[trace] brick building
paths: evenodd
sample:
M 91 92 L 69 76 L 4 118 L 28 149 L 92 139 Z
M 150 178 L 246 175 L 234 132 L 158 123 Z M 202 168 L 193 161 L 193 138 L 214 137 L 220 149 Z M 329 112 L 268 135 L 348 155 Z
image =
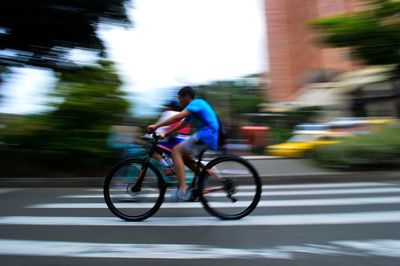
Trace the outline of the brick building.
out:
M 295 99 L 302 87 L 304 81 L 322 70 L 326 70 L 343 71 L 355 68 L 355 64 L 346 59 L 346 50 L 340 49 L 331 49 L 323 48 L 316 43 L 316 33 L 306 24 L 310 21 L 319 18 L 352 11 L 360 7 L 360 1 L 354 0 L 265 0 L 266 15 L 267 19 L 269 62 L 270 88 L 268 91 L 268 99 L 271 101 L 285 101 Z

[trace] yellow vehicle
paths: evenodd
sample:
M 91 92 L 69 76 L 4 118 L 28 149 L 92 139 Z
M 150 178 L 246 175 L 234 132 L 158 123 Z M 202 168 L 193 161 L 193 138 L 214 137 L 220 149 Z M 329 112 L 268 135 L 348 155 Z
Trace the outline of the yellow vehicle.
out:
M 398 119 L 391 117 L 372 117 L 362 122 L 362 124 L 373 125 L 392 125 L 397 124 L 400 122 Z
M 311 153 L 314 149 L 322 145 L 335 144 L 341 142 L 341 138 L 353 136 L 352 134 L 343 132 L 321 131 L 313 131 L 300 131 L 294 132 L 294 135 L 284 143 L 277 144 L 271 145 L 266 147 L 266 153 L 270 155 L 275 156 L 293 158 L 297 158 L 304 157 Z

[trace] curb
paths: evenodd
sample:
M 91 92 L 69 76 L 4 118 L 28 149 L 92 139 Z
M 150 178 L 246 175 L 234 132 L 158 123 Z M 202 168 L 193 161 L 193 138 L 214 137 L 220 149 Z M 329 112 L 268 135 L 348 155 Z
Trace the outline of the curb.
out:
M 400 181 L 400 172 L 392 171 L 373 171 L 369 172 L 353 172 L 319 173 L 305 173 L 285 175 L 286 174 L 268 175 L 260 176 L 264 184 L 268 184 L 275 185 L 282 184 L 294 184 L 317 183 L 323 183 L 358 182 L 381 182 Z
M 292 158 L 287 158 L 276 156 L 259 156 L 253 155 L 255 156 L 248 155 L 250 156 L 240 156 L 240 157 L 245 159 L 248 160 L 263 160 L 268 159 L 266 160 L 277 159 L 290 159 Z
M 15 178 L 0 178 L 0 187 L 102 187 L 105 177 L 79 177 L 75 178 L 53 177 L 55 178 L 48 177 L 44 178 L 28 177 L 19 177 Z

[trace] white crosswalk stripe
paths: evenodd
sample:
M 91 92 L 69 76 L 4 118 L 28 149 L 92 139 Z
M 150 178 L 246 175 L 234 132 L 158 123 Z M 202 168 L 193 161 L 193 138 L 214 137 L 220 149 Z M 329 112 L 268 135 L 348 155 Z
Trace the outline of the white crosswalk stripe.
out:
M 267 258 L 272 259 L 294 260 L 298 254 L 307 255 L 339 255 L 363 257 L 367 257 L 378 255 L 382 257 L 400 258 L 400 240 L 383 239 L 364 241 L 351 240 L 335 241 L 331 241 L 323 246 L 312 244 L 295 245 L 285 246 L 275 246 L 268 248 L 247 249 L 233 248 L 223 248 L 210 245 L 172 244 L 133 244 L 111 243 L 70 242 L 64 241 L 42 241 L 14 240 L 0 239 L 0 254 L 9 255 L 26 255 L 36 256 L 39 254 L 43 256 L 56 256 L 90 258 L 119 258 L 132 259 L 136 258 L 147 259 L 230 259 L 234 258 L 251 259 Z
M 400 196 L 395 196 L 391 197 L 381 197 L 343 198 L 315 199 L 308 199 L 302 200 L 298 199 L 294 200 L 264 200 L 259 202 L 257 206 L 260 207 L 284 207 L 307 206 L 328 206 L 351 205 L 387 204 L 396 204 L 400 203 Z M 107 208 L 106 203 L 51 203 L 47 204 L 37 204 L 28 206 L 27 208 L 61 209 L 100 209 Z M 174 209 L 177 208 L 203 208 L 200 202 L 168 202 L 162 204 L 162 208 Z M 149 208 L 155 205 L 154 204 L 146 203 L 131 203 L 123 202 L 121 203 L 117 203 L 121 208 L 134 209 Z M 223 208 L 224 207 L 230 208 L 234 207 L 238 207 L 242 208 L 247 206 L 251 203 L 247 201 L 239 201 L 235 203 L 223 203 L 225 202 L 217 203 L 219 202 L 213 203 L 215 207 Z
M 307 225 L 321 225 L 344 224 L 358 224 L 381 223 L 400 223 L 400 211 L 383 211 L 381 212 L 359 212 L 353 213 L 311 214 L 283 215 L 259 215 L 246 217 L 240 220 L 224 221 L 219 220 L 213 217 L 153 217 L 143 222 L 128 222 L 122 221 L 113 217 L 62 217 L 40 216 L 14 216 L 0 217 L 0 224 L 36 225 L 40 225 L 93 226 L 127 226 L 131 227 L 144 226 L 150 226 L 175 227 L 183 226 L 187 227 L 206 226 L 250 226 L 259 225 L 270 226 Z
M 258 208 L 289 207 L 343 206 L 379 204 L 396 204 L 400 203 L 400 188 L 387 183 L 340 183 L 338 184 L 313 184 L 264 186 L 262 198 L 258 204 Z M 33 204 L 25 207 L 32 209 L 105 209 L 107 207 L 103 199 L 103 194 L 97 193 L 100 189 L 86 189 L 87 194 L 60 195 L 61 199 L 81 200 L 83 202 L 68 202 Z M 234 196 L 241 200 L 233 204 L 231 203 L 214 203 L 216 207 L 246 207 L 249 203 L 245 197 L 252 196 L 254 193 L 249 186 L 241 186 L 238 193 Z M 130 196 L 120 191 L 113 195 L 114 199 L 121 200 L 121 202 L 117 203 L 119 207 L 130 209 L 150 208 L 152 205 L 148 203 L 138 202 L 129 202 Z M 198 209 L 203 208 L 199 202 L 187 202 L 183 203 L 169 202 L 165 201 L 160 208 L 165 209 L 173 209 L 177 208 Z M 156 198 L 159 194 L 150 193 L 143 196 L 146 198 Z M 225 197 L 224 193 L 213 193 L 213 197 Z M 290 199 L 293 196 L 304 196 L 304 199 Z M 318 199 L 313 198 L 307 199 L 308 196 L 324 196 Z M 98 202 L 87 202 L 87 200 L 95 200 Z M 280 199 L 286 195 L 288 199 Z M 279 199 L 274 199 L 274 197 L 282 197 Z M 355 195 L 361 195 L 356 198 Z
M 329 195 L 352 194 L 367 194 L 390 193 L 395 193 L 400 192 L 400 188 L 361 188 L 359 189 L 338 189 L 316 190 L 308 190 L 286 191 L 264 191 L 264 195 L 269 196 L 284 196 L 305 195 Z M 101 194 L 85 194 L 81 195 L 68 195 L 60 196 L 63 198 L 95 198 L 99 199 L 105 197 Z M 254 194 L 254 192 L 239 191 L 235 196 L 250 196 Z M 225 193 L 213 193 L 213 196 L 225 196 Z M 146 196 L 155 198 L 158 197 L 158 194 L 149 194 Z M 119 195 L 114 195 L 117 197 L 122 197 L 126 194 L 121 194 Z
M 76 193 L 56 196 L 49 202 L 33 202 L 23 207 L 25 211 L 29 211 L 30 215 L 16 215 L 0 216 L 0 226 L 41 226 L 54 228 L 88 226 L 114 228 L 122 228 L 126 227 L 141 228 L 167 227 L 171 229 L 180 227 L 191 228 L 213 227 L 218 228 L 226 227 L 245 228 L 251 226 L 282 226 L 286 228 L 297 226 L 318 226 L 385 224 L 400 224 L 400 211 L 397 207 L 400 202 L 400 187 L 397 183 L 363 183 L 317 184 L 263 186 L 263 196 L 257 207 L 257 212 L 240 220 L 224 221 L 199 211 L 203 208 L 201 202 L 164 202 L 161 207 L 165 212 L 141 222 L 126 222 L 107 212 L 108 216 L 102 214 L 107 208 L 99 188 L 77 189 Z M 372 256 L 379 250 L 381 256 L 400 258 L 400 240 L 392 239 L 374 239 L 366 240 L 348 239 L 331 241 L 322 246 L 306 243 L 295 246 L 275 246 L 257 249 L 219 247 L 214 245 L 176 244 L 155 244 L 99 243 L 72 241 L 56 241 L 12 239 L 0 238 L 0 255 L 57 256 L 94 258 L 192 259 L 259 258 L 282 259 L 286 260 L 295 259 L 299 252 L 311 255 L 331 255 Z M 119 205 L 130 209 L 150 207 L 147 203 L 133 202 L 123 202 Z M 249 187 L 242 187 L 237 196 L 244 198 L 251 194 Z M 46 211 L 65 210 L 63 215 L 48 215 Z M 333 206 L 339 206 L 349 209 L 337 212 L 328 209 Z M 239 200 L 233 207 L 247 206 L 248 202 Z M 84 210 L 85 216 L 77 216 L 76 211 L 80 209 Z M 387 209 L 382 209 L 382 206 L 391 206 Z M 157 194 L 150 194 L 154 198 Z M 277 214 L 274 210 L 281 210 Z M 220 206 L 225 206 L 221 201 Z
M 292 185 L 265 186 L 264 195 L 257 208 L 308 207 L 341 206 L 359 206 L 400 204 L 400 188 L 391 184 L 383 183 L 340 183 L 338 184 L 314 184 Z M 145 223 L 138 225 L 150 225 L 165 226 L 169 224 L 168 220 L 174 220 L 174 224 L 190 226 L 198 225 L 200 226 L 217 224 L 222 225 L 286 225 L 286 220 L 290 217 L 290 224 L 302 224 L 329 223 L 333 221 L 339 223 L 361 223 L 398 222 L 400 212 L 394 211 L 388 211 L 383 214 L 379 211 L 347 213 L 328 213 L 284 215 L 260 215 L 247 217 L 245 223 L 241 221 L 227 222 L 216 220 L 212 217 L 152 217 Z M 33 204 L 25 207 L 31 209 L 107 209 L 103 196 L 93 189 L 85 189 L 86 194 L 60 195 L 61 199 L 78 200 L 82 202 L 66 202 Z M 63 217 L 59 219 L 55 217 L 20 218 L 16 217 L 9 217 L 5 220 L 1 220 L 0 223 L 8 223 L 13 221 L 19 224 L 25 219 L 33 223 L 56 224 L 64 220 L 68 224 L 109 225 L 121 225 L 117 217 L 115 223 L 111 222 L 113 218 L 105 217 L 101 218 L 91 217 Z M 202 209 L 203 205 L 199 202 L 164 202 L 160 209 Z M 153 207 L 151 203 L 125 202 L 114 203 L 119 207 L 129 209 L 139 209 Z M 234 203 L 214 202 L 213 206 L 217 207 L 242 208 L 248 206 L 249 202 L 244 199 Z M 243 186 L 241 191 L 237 196 L 244 197 L 252 193 L 247 191 L 249 187 Z M 302 198 L 290 199 L 272 199 L 278 196 L 302 196 Z M 148 197 L 156 197 L 151 193 Z M 314 198 L 321 195 L 323 198 Z M 86 202 L 89 200 L 97 202 Z M 313 195 L 313 198 L 306 198 Z M 364 195 L 358 197 L 354 195 Z
M 387 183 L 371 182 L 355 183 L 357 182 L 351 182 L 347 183 L 328 183 L 312 184 L 280 185 L 265 185 L 263 186 L 263 190 L 270 191 L 274 190 L 301 189 L 314 189 L 335 188 L 349 188 L 356 187 L 354 188 L 372 187 L 376 188 L 381 187 L 389 187 L 392 185 Z M 85 189 L 85 191 L 92 192 L 101 192 L 104 190 L 100 188 L 87 188 L 89 189 Z M 247 188 L 249 188 L 245 186 L 241 187 Z
M 11 192 L 17 191 L 20 189 L 12 188 L 0 188 L 0 194 L 10 193 Z

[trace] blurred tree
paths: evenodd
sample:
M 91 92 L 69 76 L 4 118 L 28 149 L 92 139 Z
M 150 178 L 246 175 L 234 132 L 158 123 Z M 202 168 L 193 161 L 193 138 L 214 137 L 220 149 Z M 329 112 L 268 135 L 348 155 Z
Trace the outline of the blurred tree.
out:
M 320 19 L 312 22 L 311 25 L 323 33 L 323 41 L 328 44 L 335 47 L 351 47 L 351 54 L 354 58 L 359 59 L 370 65 L 391 64 L 395 64 L 400 68 L 400 1 L 396 0 L 365 0 L 368 4 L 362 10 L 338 16 Z
M 8 69 L 4 66 L 0 65 L 0 86 L 3 81 L 3 75 L 6 74 L 7 70 Z M 0 103 L 1 101 L 1 100 L 3 96 L 0 92 Z
M 54 111 L 42 114 L 14 117 L 2 132 L 0 142 L 7 143 L 7 149 L 0 149 L 1 153 L 7 154 L 7 162 L 2 162 L 3 166 L 9 168 L 11 175 L 22 167 L 15 166 L 23 159 L 26 165 L 34 165 L 27 171 L 40 172 L 40 167 L 59 169 L 77 169 L 86 165 L 106 166 L 98 162 L 110 157 L 110 151 L 106 144 L 106 138 L 112 124 L 118 123 L 127 112 L 129 104 L 124 98 L 124 94 L 119 90 L 121 81 L 111 62 L 100 60 L 97 65 L 84 66 L 73 63 L 69 58 L 70 52 L 77 49 L 90 51 L 100 59 L 106 57 L 105 48 L 97 33 L 99 25 L 123 26 L 128 27 L 132 24 L 127 15 L 127 8 L 132 0 L 15 0 L 3 0 L 0 4 L 0 84 L 2 74 L 6 73 L 14 67 L 39 67 L 53 70 L 59 79 L 54 94 L 60 101 L 54 103 Z
M 119 88 L 122 84 L 118 74 L 114 68 L 113 63 L 105 60 L 100 60 L 100 66 L 85 66 L 67 71 L 62 72 L 54 96 L 64 100 L 60 103 L 55 103 L 56 110 L 48 115 L 57 122 L 58 118 L 62 118 L 63 123 L 58 125 L 60 129 L 98 129 L 107 130 L 109 126 L 115 123 L 117 119 L 123 117 L 126 113 L 129 107 L 129 103 L 123 98 L 125 95 Z
M 228 132 L 231 137 L 237 135 L 241 125 L 243 118 L 241 115 L 247 113 L 257 113 L 259 110 L 259 104 L 263 103 L 265 99 L 261 96 L 263 89 L 260 79 L 263 76 L 256 74 L 233 81 L 218 81 L 205 85 L 195 86 L 197 97 L 206 99 L 216 111 Z
M 132 25 L 126 13 L 126 6 L 131 0 L 84 0 L 2 0 L 0 4 L 0 65 L 11 66 L 23 66 L 27 65 L 44 67 L 54 69 L 74 67 L 65 59 L 69 51 L 74 48 L 89 49 L 104 55 L 105 48 L 96 31 L 100 23 L 128 26 Z
M 131 25 L 126 8 L 131 0 L 34 0 L 2 0 L 0 4 L 0 85 L 2 82 L 1 73 L 13 66 L 20 67 L 32 66 L 48 68 L 58 71 L 65 69 L 79 67 L 68 59 L 69 52 L 75 48 L 93 51 L 101 57 L 105 57 L 105 47 L 96 32 L 101 23 L 114 25 L 127 26 Z
M 16 154 L 13 161 L 9 156 L 8 166 L 27 157 L 39 165 L 44 165 L 56 167 L 59 172 L 74 170 L 85 172 L 85 168 L 91 170 L 98 170 L 102 167 L 110 167 L 103 162 L 108 158 L 112 158 L 112 153 L 106 141 L 111 125 L 120 123 L 129 110 L 129 104 L 124 98 L 124 94 L 119 88 L 122 83 L 111 62 L 102 60 L 99 66 L 84 66 L 76 69 L 66 70 L 60 74 L 60 79 L 54 94 L 59 99 L 54 104 L 55 110 L 46 114 L 26 116 L 15 119 L 6 127 L 0 140 L 10 145 L 10 149 L 3 151 L 9 154 Z
M 260 86 L 251 82 L 246 82 L 246 77 L 242 80 L 234 81 L 220 81 L 212 83 L 208 85 L 202 85 L 195 87 L 198 97 L 207 99 L 221 117 L 231 116 L 235 116 L 246 113 L 258 112 L 258 105 L 263 102 L 263 98 L 259 95 L 262 89 Z

